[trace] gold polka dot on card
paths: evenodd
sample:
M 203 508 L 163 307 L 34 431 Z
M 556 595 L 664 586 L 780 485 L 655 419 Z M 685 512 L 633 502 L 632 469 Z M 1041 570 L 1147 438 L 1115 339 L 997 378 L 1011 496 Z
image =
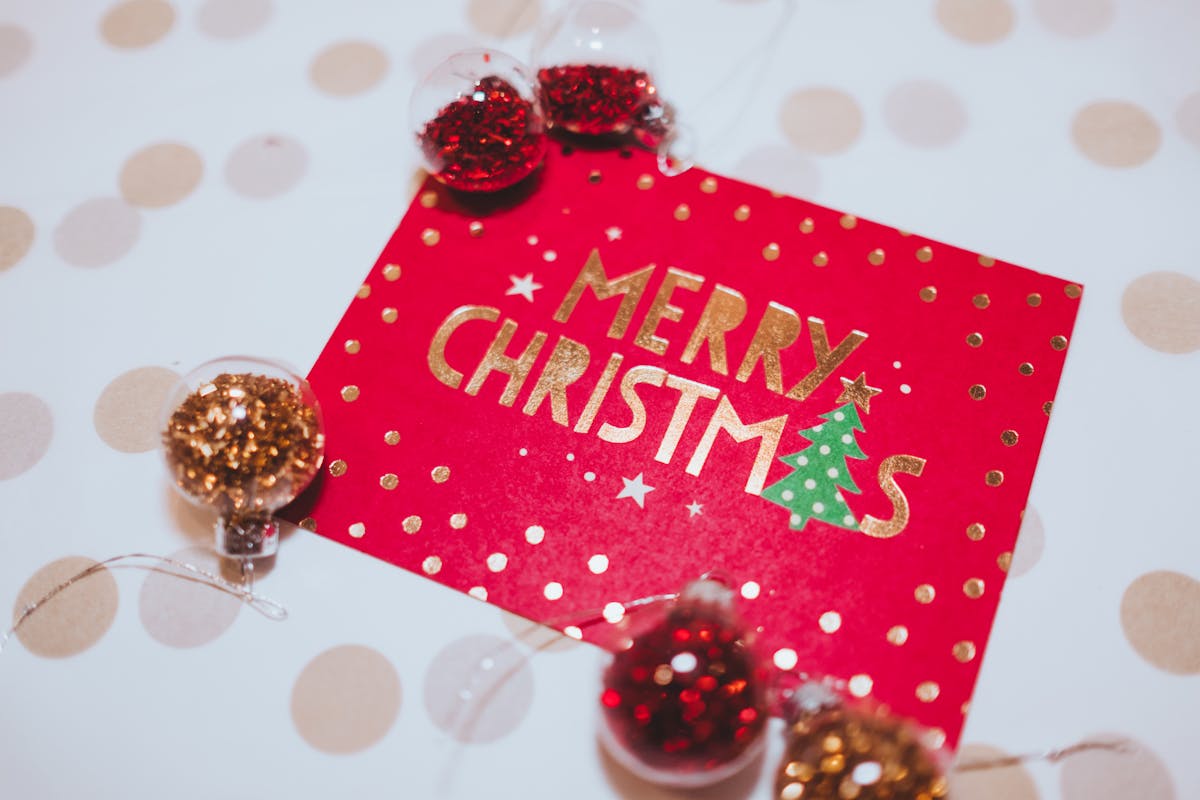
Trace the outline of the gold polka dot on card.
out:
M 366 529 L 365 525 L 360 522 L 352 523 L 348 528 L 348 534 L 353 538 L 361 538 L 365 535 Z
M 380 486 L 384 489 L 390 491 L 395 489 L 398 485 L 398 476 L 392 473 L 388 473 L 380 476 Z
M 442 565 L 442 561 L 440 557 L 436 556 L 429 556 L 422 561 L 422 570 L 428 575 L 434 575 L 441 571 Z
M 438 200 L 436 192 L 430 191 L 421 192 L 420 199 L 420 203 L 423 208 L 432 208 L 436 206 Z
M 699 187 L 702 192 L 708 194 L 714 194 L 718 189 L 718 183 L 715 177 L 709 176 L 703 179 L 700 184 Z
M 1053 406 L 1053 401 L 1048 401 L 1043 404 L 1042 411 L 1048 416 L 1051 414 Z
M 427 246 L 431 247 L 438 244 L 440 240 L 440 233 L 438 230 L 431 228 L 427 228 L 422 231 L 421 236 L 422 242 Z
M 371 286 L 364 284 L 359 287 L 356 293 L 356 297 L 360 299 L 365 299 L 369 297 L 371 293 Z
M 802 234 L 811 234 L 815 228 L 815 224 L 812 218 L 806 216 L 799 224 L 799 229 Z
M 780 256 L 780 247 L 778 243 L 772 242 L 764 247 L 762 251 L 763 258 L 768 261 L 776 261 Z
M 979 541 L 983 539 L 986 531 L 984 525 L 980 523 L 971 523 L 966 529 L 966 535 L 973 541 Z
M 1080 297 L 1082 293 L 1082 289 L 1079 285 L 1071 283 L 1065 286 L 1064 289 L 1064 294 L 1071 299 L 1076 299 Z
M 937 289 L 933 286 L 926 286 L 921 289 L 919 293 L 920 299 L 926 303 L 930 303 L 937 299 Z
M 347 354 L 354 355 L 361 351 L 361 343 L 355 339 L 348 339 L 344 344 L 344 349 Z
M 673 215 L 675 220 L 680 221 L 685 221 L 689 219 L 691 214 L 690 207 L 686 204 L 679 204 L 675 209 Z
M 986 396 L 986 387 L 980 384 L 975 384 L 969 387 L 969 396 L 975 400 L 983 400 Z
M 384 440 L 386 444 L 393 446 L 400 442 L 401 437 L 399 431 L 391 430 L 384 434 Z
M 981 266 L 990 268 L 995 265 L 995 260 L 988 256 L 982 255 L 978 255 L 978 262 Z
M 593 170 L 589 171 L 588 178 L 588 182 L 592 184 L 599 184 L 602 180 L 602 173 L 598 170 Z
M 922 263 L 927 263 L 931 261 L 933 257 L 933 252 L 930 246 L 923 246 L 917 250 L 915 255 L 917 260 Z
M 921 702 L 928 703 L 934 702 L 940 694 L 940 687 L 936 682 L 930 681 L 924 681 L 916 687 L 916 696 Z
M 1000 570 L 1006 573 L 1010 570 L 1013 555 L 1011 551 L 1007 551 L 1000 553 L 997 557 L 997 565 Z
M 978 578 L 971 578 L 966 581 L 963 586 L 964 593 L 968 598 L 975 599 L 982 597 L 985 591 L 985 585 L 983 580 Z
M 384 279 L 390 282 L 395 281 L 401 276 L 401 267 L 395 264 L 389 264 L 384 267 L 382 274 L 383 274 Z
M 1015 446 L 1019 440 L 1019 435 L 1017 431 L 1010 429 L 1002 431 L 1001 436 L 1001 440 L 1004 445 L 1009 446 Z
M 638 189 L 643 191 L 651 189 L 654 185 L 655 182 L 653 177 L 649 174 L 643 174 L 638 177 L 636 184 Z
M 985 481 L 988 486 L 993 487 L 998 487 L 1004 482 L 1004 475 L 1002 471 L 998 470 L 989 470 L 985 476 Z
M 972 347 L 980 347 L 983 343 L 983 336 L 977 332 L 973 332 L 966 337 L 966 342 Z
M 965 640 L 956 643 L 953 648 L 953 654 L 956 660 L 962 663 L 968 663 L 974 659 L 976 655 L 976 646 L 970 641 Z
M 812 260 L 814 265 L 820 267 L 828 266 L 829 258 L 825 251 L 821 251 L 814 255 Z
M 398 318 L 398 309 L 391 307 L 386 307 L 381 313 L 381 318 L 384 323 L 391 324 L 395 322 Z
M 467 524 L 467 514 L 459 512 L 451 515 L 449 522 L 451 528 L 457 530 L 463 529 Z
M 355 385 L 347 385 L 342 388 L 340 393 L 343 400 L 348 403 L 356 401 L 360 395 L 360 389 Z
M 416 534 L 421 529 L 422 523 L 422 517 L 415 515 L 406 516 L 402 523 L 402 529 L 408 534 Z
M 897 625 L 889 629 L 886 636 L 888 642 L 896 646 L 902 646 L 907 642 L 909 634 L 907 627 L 902 625 Z
M 479 238 L 483 236 L 484 232 L 484 226 L 482 222 L 476 220 L 469 223 L 468 228 L 469 235 L 473 238 Z
M 316 533 L 317 529 L 317 524 L 314 518 L 310 517 L 306 517 L 298 523 L 299 527 L 305 530 Z
M 1030 293 L 1025 300 L 1030 307 L 1037 307 L 1041 305 L 1042 297 L 1039 293 Z
M 1032 364 L 1028 362 L 1024 362 L 1019 365 L 1018 370 L 1021 375 L 1026 376 L 1031 376 L 1034 372 L 1034 368 Z
M 1066 349 L 1068 342 L 1067 337 L 1060 335 L 1056 335 L 1050 338 L 1050 345 L 1054 350 L 1059 351 Z
M 934 587 L 929 584 L 921 584 L 915 589 L 914 596 L 918 603 L 925 604 L 933 603 L 936 593 Z
M 975 307 L 981 309 L 986 309 L 990 304 L 990 299 L 988 295 L 980 293 L 974 296 L 972 302 Z
M 446 466 L 436 466 L 431 472 L 431 477 L 434 482 L 439 484 L 444 483 L 450 478 L 450 469 Z
M 854 229 L 857 225 L 857 217 L 847 214 L 840 217 L 839 223 L 842 228 L 848 230 Z
M 883 264 L 885 260 L 885 251 L 880 248 L 876 248 L 868 254 L 867 259 L 870 264 L 874 266 L 879 266 Z
M 750 218 L 751 210 L 749 206 L 743 204 L 736 208 L 733 214 L 735 221 L 744 222 Z
M 344 460 L 338 459 L 331 462 L 328 468 L 329 474 L 333 477 L 339 477 L 345 474 L 348 468 L 347 464 Z

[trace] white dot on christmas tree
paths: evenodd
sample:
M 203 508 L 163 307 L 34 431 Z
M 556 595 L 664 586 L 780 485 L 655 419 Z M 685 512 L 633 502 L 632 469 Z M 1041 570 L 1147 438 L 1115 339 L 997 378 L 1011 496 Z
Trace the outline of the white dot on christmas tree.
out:
M 841 441 L 845 444 L 850 444 L 852 441 L 852 437 L 848 434 L 846 434 L 841 437 Z
M 856 522 L 855 518 L 851 515 L 847 514 L 843 519 L 844 524 L 848 526 L 855 526 Z
M 800 456 L 797 460 L 797 464 L 800 466 L 806 466 L 809 462 L 807 456 Z
M 820 425 L 815 426 L 811 429 L 812 431 L 817 433 L 821 432 L 823 428 L 823 424 L 818 424 Z
M 796 514 L 792 514 L 790 517 L 790 522 L 791 526 L 795 527 L 799 527 L 802 523 L 802 519 L 800 515 Z
M 839 411 L 835 413 L 834 417 L 835 421 L 841 422 L 845 420 L 845 414 Z
M 790 490 L 784 490 L 781 494 L 781 498 L 785 501 L 791 501 L 794 497 L 794 493 Z
M 831 468 L 827 471 L 827 475 L 831 478 L 837 478 L 839 474 L 838 470 L 835 468 Z
M 829 455 L 832 449 L 827 445 L 823 445 L 819 447 L 819 452 L 823 455 Z
M 824 512 L 825 508 L 824 503 L 817 502 L 813 504 L 812 509 L 814 513 L 819 514 Z
M 813 479 L 807 479 L 805 482 L 805 489 L 812 490 L 816 488 L 816 481 Z

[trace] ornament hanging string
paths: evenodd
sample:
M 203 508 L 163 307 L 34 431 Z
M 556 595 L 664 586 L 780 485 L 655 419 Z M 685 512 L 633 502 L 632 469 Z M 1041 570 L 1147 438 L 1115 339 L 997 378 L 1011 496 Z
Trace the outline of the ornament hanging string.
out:
M 110 566 L 133 568 L 164 574 L 201 584 L 235 597 L 264 616 L 274 621 L 284 621 L 289 616 L 286 607 L 277 601 L 252 591 L 253 566 L 246 571 L 245 564 L 248 559 L 243 559 L 243 574 L 248 580 L 248 586 L 241 586 L 192 564 L 165 557 L 142 553 L 130 553 L 109 558 L 94 564 L 64 580 L 24 607 L 10 629 L 0 637 L 0 653 L 10 638 L 17 633 L 30 617 L 52 599 L 73 585 Z M 129 563 L 125 562 L 151 562 L 147 563 Z

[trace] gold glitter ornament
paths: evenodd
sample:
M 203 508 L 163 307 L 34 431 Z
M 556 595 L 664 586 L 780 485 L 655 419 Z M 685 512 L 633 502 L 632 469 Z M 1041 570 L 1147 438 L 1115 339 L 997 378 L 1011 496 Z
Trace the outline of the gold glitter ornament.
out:
M 937 760 L 922 744 L 916 731 L 895 716 L 842 706 L 819 711 L 794 723 L 789 732 L 789 740 L 776 778 L 774 797 L 778 800 L 939 800 L 948 796 L 948 782 Z
M 325 448 L 321 411 L 308 382 L 279 364 L 246 356 L 212 360 L 183 377 L 167 401 L 163 415 L 162 449 L 170 477 L 178 492 L 194 503 L 214 509 L 220 518 L 216 526 L 216 550 L 222 555 L 246 559 L 274 555 L 278 545 L 278 527 L 270 515 L 296 498 L 309 484 L 320 469 Z

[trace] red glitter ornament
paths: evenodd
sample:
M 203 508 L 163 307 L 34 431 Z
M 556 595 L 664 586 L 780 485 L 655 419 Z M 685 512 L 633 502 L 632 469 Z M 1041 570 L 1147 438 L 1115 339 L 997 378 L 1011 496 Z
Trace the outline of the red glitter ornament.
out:
M 715 581 L 703 580 L 689 585 L 676 601 L 633 638 L 631 646 L 616 653 L 603 675 L 601 739 L 615 759 L 629 770 L 646 779 L 677 786 L 700 786 L 716 782 L 740 770 L 761 748 L 767 714 L 765 667 L 749 645 L 733 606 L 732 591 Z
M 430 172 L 436 179 L 455 189 L 470 192 L 490 192 L 508 188 L 525 178 L 542 163 L 546 148 L 545 123 L 531 84 L 520 64 L 507 55 L 493 51 L 469 51 L 454 55 L 431 73 L 414 94 L 413 113 L 418 141 Z
M 657 91 L 648 73 L 638 69 L 588 64 L 545 67 L 538 71 L 539 95 L 548 120 L 552 126 L 559 126 L 573 133 L 588 135 L 623 134 L 635 128 L 646 114 L 646 110 L 657 103 Z

